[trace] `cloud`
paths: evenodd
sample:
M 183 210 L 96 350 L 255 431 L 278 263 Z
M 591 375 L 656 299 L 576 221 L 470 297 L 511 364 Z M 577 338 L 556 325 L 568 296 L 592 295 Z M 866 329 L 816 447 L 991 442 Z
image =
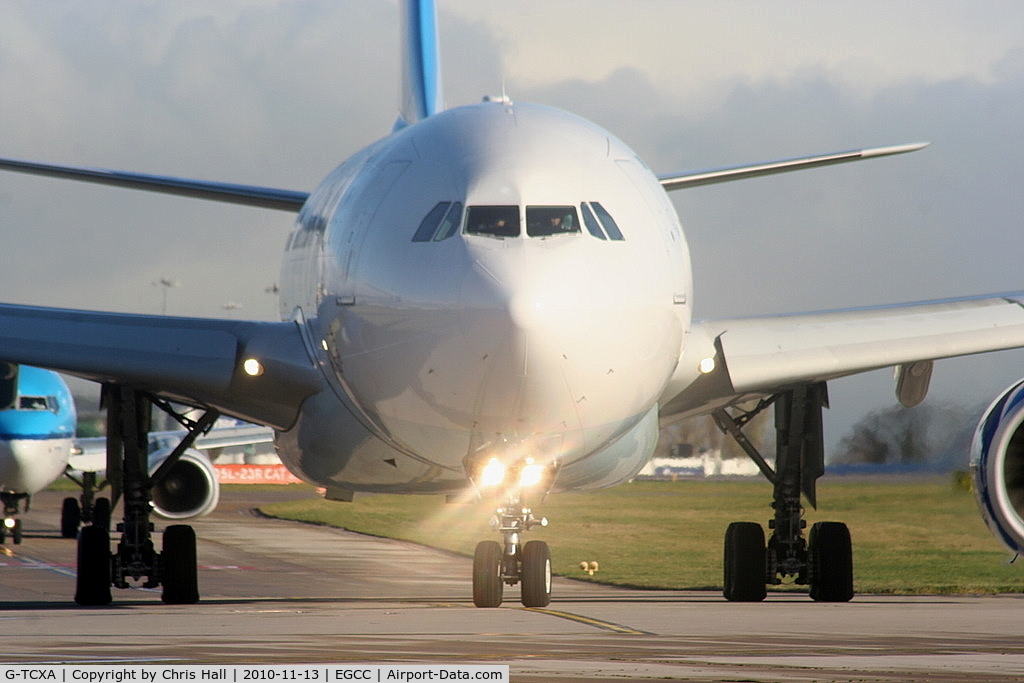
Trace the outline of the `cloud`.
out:
M 1 22 L 4 40 L 0 53 L 0 92 L 11 93 L 0 113 L 0 144 L 6 156 L 309 190 L 336 164 L 368 142 L 387 133 L 395 114 L 397 56 L 396 7 L 385 3 L 125 3 L 101 2 L 44 8 L 30 3 L 9 8 L 13 20 Z M 182 281 L 182 287 L 170 294 L 169 310 L 179 314 L 222 315 L 221 304 L 228 300 L 247 302 L 247 315 L 267 319 L 277 312 L 262 289 L 276 281 L 281 247 L 295 217 L 290 215 L 9 175 L 0 183 L 0 223 L 13 263 L 3 277 L 6 301 L 153 313 L 161 298 L 149 282 L 164 276 Z M 387 81 L 365 75 L 389 73 Z
M 441 35 L 447 103 L 455 106 L 507 88 L 515 99 L 541 101 L 574 111 L 613 131 L 657 170 L 672 171 L 927 139 L 933 147 L 908 156 L 675 193 L 694 256 L 697 312 L 704 316 L 815 309 L 1018 289 L 1024 141 L 1018 131 L 1024 96 L 1024 4 L 996 2 L 643 2 L 579 2 L 504 4 L 441 0 Z M 394 2 L 237 2 L 222 0 L 143 3 L 98 0 L 88 3 L 0 2 L 0 155 L 308 190 L 348 155 L 387 132 L 397 113 L 397 9 Z M 5 174 L 0 177 L 0 226 L 5 252 L 0 298 L 12 302 L 154 313 L 160 310 L 162 292 L 150 282 L 167 276 L 183 284 L 167 294 L 171 314 L 275 318 L 275 305 L 263 289 L 276 280 L 280 254 L 292 215 Z M 994 392 L 1022 372 L 1004 355 L 939 365 L 935 392 Z M 872 406 L 885 379 L 869 378 L 871 398 Z M 226 301 L 238 301 L 246 307 L 225 313 Z

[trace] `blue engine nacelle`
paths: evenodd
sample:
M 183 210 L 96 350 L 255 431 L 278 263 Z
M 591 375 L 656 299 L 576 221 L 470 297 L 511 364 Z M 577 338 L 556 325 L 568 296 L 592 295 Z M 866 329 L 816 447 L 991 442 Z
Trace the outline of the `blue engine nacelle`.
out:
M 970 462 L 976 499 L 985 521 L 994 534 L 1013 552 L 1024 552 L 1024 379 L 1009 388 L 991 405 L 983 416 L 976 430 L 972 444 Z
M 213 511 L 219 502 L 219 484 L 215 469 L 207 457 L 197 450 L 188 449 L 164 477 L 151 490 L 152 504 L 155 512 L 164 517 L 177 520 L 203 516 Z M 152 475 L 173 449 L 163 449 L 151 453 L 149 457 L 149 470 Z

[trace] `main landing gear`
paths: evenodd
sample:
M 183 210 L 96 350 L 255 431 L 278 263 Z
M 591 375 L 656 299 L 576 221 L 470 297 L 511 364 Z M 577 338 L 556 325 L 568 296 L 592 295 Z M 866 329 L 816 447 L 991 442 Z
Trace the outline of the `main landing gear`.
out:
M 546 526 L 547 519 L 534 517 L 530 508 L 524 506 L 521 494 L 517 491 L 506 495 L 504 505 L 497 509 L 492 525 L 502 534 L 503 544 L 496 541 L 482 541 L 476 546 L 473 568 L 473 600 L 476 607 L 498 607 L 502 604 L 504 584 L 513 585 L 521 583 L 521 601 L 524 606 L 536 608 L 546 606 L 550 603 L 552 578 L 550 550 L 546 542 L 536 540 L 520 545 L 520 534 L 536 526 Z
M 824 602 L 847 602 L 853 597 L 852 546 L 848 528 L 841 522 L 820 522 L 813 525 L 806 540 L 803 535 L 805 525 L 800 493 L 816 508 L 816 480 L 825 472 L 821 409 L 827 406 L 827 391 L 824 383 L 800 386 L 762 401 L 751 410 L 732 413 L 723 408 L 713 414 L 718 426 L 736 440 L 773 485 L 774 517 L 768 523 L 773 533 L 766 543 L 762 525 L 752 522 L 731 523 L 726 531 L 724 554 L 724 597 L 731 601 L 759 601 L 766 598 L 766 584 L 780 584 L 785 577 L 793 577 L 797 584 L 808 585 L 811 599 Z M 775 404 L 776 466 L 773 470 L 742 431 L 742 427 L 771 404 Z
M 175 412 L 170 405 L 135 389 L 118 385 L 104 385 L 102 399 L 107 411 L 107 475 L 115 502 L 123 495 L 123 521 L 116 526 L 121 538 L 114 553 L 110 552 L 110 533 L 107 527 L 97 523 L 95 509 L 93 523 L 82 528 L 78 535 L 78 568 L 75 601 L 84 606 L 105 605 L 111 602 L 111 587 L 128 588 L 130 581 L 141 581 L 144 588 L 163 586 L 162 601 L 168 604 L 193 604 L 199 601 L 196 554 L 196 538 L 193 529 L 186 525 L 169 526 L 163 533 L 162 553 L 156 552 L 152 538 L 154 527 L 150 520 L 151 505 L 150 491 L 200 434 L 208 431 L 219 415 L 211 409 L 197 422 Z M 187 435 L 152 476 L 148 472 L 148 437 L 152 403 L 173 416 L 187 429 Z

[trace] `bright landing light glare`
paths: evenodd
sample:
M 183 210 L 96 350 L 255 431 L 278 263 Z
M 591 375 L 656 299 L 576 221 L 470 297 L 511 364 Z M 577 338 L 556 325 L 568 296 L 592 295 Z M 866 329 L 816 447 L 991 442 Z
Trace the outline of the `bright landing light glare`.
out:
M 545 466 L 538 464 L 527 464 L 521 469 L 519 484 L 521 488 L 529 488 L 537 485 L 543 480 L 545 472 Z
M 504 479 L 505 475 L 505 466 L 495 458 L 492 458 L 484 467 L 481 472 L 480 481 L 480 486 L 485 487 L 492 487 L 500 485 Z

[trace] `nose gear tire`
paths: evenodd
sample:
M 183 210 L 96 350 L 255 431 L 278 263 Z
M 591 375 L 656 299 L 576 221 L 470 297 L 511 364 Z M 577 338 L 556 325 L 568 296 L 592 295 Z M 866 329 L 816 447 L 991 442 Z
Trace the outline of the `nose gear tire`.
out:
M 473 600 L 476 607 L 487 608 L 499 607 L 502 603 L 503 593 L 503 583 L 501 574 L 502 554 L 502 546 L 496 541 L 481 541 L 477 546 L 474 554 L 473 577 Z

